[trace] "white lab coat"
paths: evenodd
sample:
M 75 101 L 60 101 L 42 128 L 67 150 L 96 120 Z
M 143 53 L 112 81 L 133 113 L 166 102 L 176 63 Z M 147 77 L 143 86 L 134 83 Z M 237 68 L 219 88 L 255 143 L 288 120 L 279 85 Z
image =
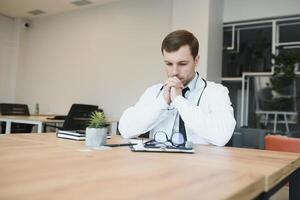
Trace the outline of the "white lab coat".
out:
M 132 107 L 125 110 L 119 121 L 119 131 L 124 138 L 133 138 L 138 136 L 143 133 L 150 131 L 150 136 L 151 136 L 158 131 L 163 131 L 168 134 L 169 138 L 172 133 L 178 112 L 180 114 L 185 124 L 187 139 L 189 141 L 200 144 L 211 144 L 219 146 L 224 146 L 230 139 L 233 133 L 236 124 L 227 88 L 217 83 L 207 81 L 207 85 L 203 92 L 199 105 L 200 106 L 196 106 L 202 91 L 205 86 L 205 82 L 200 78 L 199 78 L 194 89 L 190 93 L 188 100 L 181 96 L 176 97 L 170 106 L 166 103 L 163 97 L 163 85 L 159 84 L 149 87 L 140 98 L 138 102 Z M 167 110 L 171 107 L 176 109 Z

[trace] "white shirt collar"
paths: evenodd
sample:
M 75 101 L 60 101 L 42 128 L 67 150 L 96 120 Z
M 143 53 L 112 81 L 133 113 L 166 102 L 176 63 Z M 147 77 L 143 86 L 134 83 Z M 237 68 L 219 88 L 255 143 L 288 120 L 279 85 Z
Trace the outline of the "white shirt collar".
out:
M 195 74 L 194 78 L 190 81 L 186 87 L 189 87 L 189 91 L 192 91 L 196 88 L 197 80 L 199 77 L 198 73 L 195 72 Z

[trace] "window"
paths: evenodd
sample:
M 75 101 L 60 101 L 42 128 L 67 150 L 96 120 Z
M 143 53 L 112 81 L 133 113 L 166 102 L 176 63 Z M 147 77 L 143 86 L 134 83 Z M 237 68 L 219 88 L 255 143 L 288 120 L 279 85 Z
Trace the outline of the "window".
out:
M 222 76 L 225 77 L 241 77 L 243 72 L 272 72 L 272 54 L 277 55 L 283 52 L 291 52 L 300 53 L 300 17 L 299 17 L 264 20 L 259 20 L 255 21 L 225 24 L 223 31 L 223 45 Z
M 295 42 L 300 42 L 300 21 L 298 20 L 288 20 L 290 21 L 286 21 L 280 22 L 278 23 L 279 33 L 279 41 L 280 43 Z

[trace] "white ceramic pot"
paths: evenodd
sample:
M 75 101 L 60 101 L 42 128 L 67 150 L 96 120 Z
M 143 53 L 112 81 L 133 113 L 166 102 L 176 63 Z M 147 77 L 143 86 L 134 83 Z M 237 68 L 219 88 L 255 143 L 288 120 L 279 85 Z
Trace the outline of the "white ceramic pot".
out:
M 97 147 L 104 146 L 106 144 L 107 134 L 108 131 L 107 128 L 86 128 L 86 138 L 85 143 L 87 147 Z

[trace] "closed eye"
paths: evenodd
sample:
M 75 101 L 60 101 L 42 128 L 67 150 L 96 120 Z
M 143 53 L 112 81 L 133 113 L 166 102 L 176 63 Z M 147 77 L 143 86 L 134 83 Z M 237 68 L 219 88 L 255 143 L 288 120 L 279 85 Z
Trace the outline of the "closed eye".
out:
M 180 67 L 181 66 L 184 66 L 188 64 L 188 62 L 179 62 Z
M 168 66 L 172 66 L 173 64 L 169 62 L 165 62 L 166 65 Z

